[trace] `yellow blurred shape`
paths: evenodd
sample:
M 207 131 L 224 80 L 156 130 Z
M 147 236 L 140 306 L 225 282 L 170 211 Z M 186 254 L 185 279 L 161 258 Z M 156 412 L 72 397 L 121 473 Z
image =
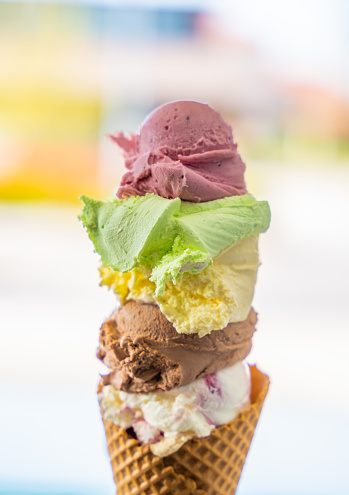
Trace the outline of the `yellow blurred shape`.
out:
M 99 121 L 99 102 L 95 99 L 73 96 L 62 91 L 44 90 L 23 87 L 21 91 L 15 84 L 13 88 L 0 88 L 0 136 L 2 128 L 7 141 L 17 148 L 11 155 L 17 154 L 16 164 L 8 157 L 3 157 L 2 172 L 0 179 L 0 199 L 36 199 L 73 200 L 83 193 L 95 194 L 97 190 L 97 169 L 98 163 L 97 136 Z
M 0 181 L 0 198 L 10 200 L 35 199 L 46 199 L 75 201 L 83 193 L 94 195 L 98 194 L 96 188 L 97 180 L 96 176 L 97 162 L 97 143 L 86 142 L 68 143 L 51 142 L 38 142 L 23 143 L 22 147 L 28 150 L 22 154 L 22 161 L 19 165 L 14 167 L 13 173 L 7 171 L 5 176 Z
M 57 140 L 64 138 L 70 141 L 79 139 L 94 138 L 98 132 L 100 112 L 98 100 L 71 94 L 62 90 L 53 91 L 48 88 L 17 88 L 15 83 L 13 87 L 0 87 L 0 127 L 6 128 L 8 133 L 12 133 L 27 139 L 31 138 L 44 140 L 48 139 Z

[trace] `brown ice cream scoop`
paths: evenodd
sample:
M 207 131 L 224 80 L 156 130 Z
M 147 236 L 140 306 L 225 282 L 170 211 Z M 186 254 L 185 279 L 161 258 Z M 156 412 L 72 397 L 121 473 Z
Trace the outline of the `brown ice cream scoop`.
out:
M 124 305 L 119 307 L 101 327 L 100 340 L 97 356 L 111 371 L 109 375 L 103 377 L 104 384 L 112 384 L 116 389 L 131 392 L 149 392 L 155 390 L 167 390 L 184 385 L 244 359 L 251 350 L 251 340 L 258 317 L 252 307 L 246 320 L 242 322 L 232 323 L 222 330 L 213 331 L 208 335 L 200 338 L 197 334 L 179 334 L 155 304 L 147 304 L 137 301 L 129 301 Z

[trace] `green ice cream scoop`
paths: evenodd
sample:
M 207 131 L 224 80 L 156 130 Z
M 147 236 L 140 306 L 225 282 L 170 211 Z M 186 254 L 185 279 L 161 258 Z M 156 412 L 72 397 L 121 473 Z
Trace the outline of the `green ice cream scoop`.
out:
M 152 268 L 151 280 L 156 283 L 157 293 L 161 293 L 168 278 L 175 282 L 182 272 L 198 273 L 211 263 L 213 258 L 226 248 L 245 238 L 266 231 L 270 222 L 270 211 L 268 203 L 264 201 L 257 201 L 249 194 L 228 197 L 221 199 L 200 203 L 185 202 L 180 199 L 166 199 L 154 194 L 147 194 L 143 196 L 136 196 L 125 199 L 108 202 L 97 201 L 83 196 L 84 207 L 80 218 L 85 226 L 97 252 L 101 255 L 103 265 L 125 273 L 136 266 L 144 265 Z

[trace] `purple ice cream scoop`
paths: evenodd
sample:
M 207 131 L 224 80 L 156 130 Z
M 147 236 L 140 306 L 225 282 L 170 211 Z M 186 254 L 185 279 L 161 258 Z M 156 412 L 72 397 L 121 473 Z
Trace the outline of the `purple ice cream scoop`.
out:
M 178 197 L 185 201 L 200 202 L 209 201 L 235 195 L 241 195 L 247 192 L 244 179 L 245 165 L 237 151 L 237 145 L 234 141 L 231 126 L 225 122 L 221 115 L 208 105 L 192 101 L 180 101 L 158 107 L 150 114 L 141 127 L 139 134 L 126 137 L 121 132 L 109 137 L 123 150 L 126 167 L 129 171 L 122 177 L 120 186 L 117 192 L 117 197 L 123 199 L 130 196 L 151 193 L 170 199 Z

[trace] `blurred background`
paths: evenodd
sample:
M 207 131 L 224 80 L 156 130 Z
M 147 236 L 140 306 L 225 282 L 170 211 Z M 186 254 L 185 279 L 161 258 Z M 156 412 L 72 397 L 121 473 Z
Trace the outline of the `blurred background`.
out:
M 78 198 L 82 193 L 106 199 L 116 187 L 123 172 L 122 158 L 105 134 L 119 130 L 136 132 L 147 113 L 162 102 L 192 99 L 208 103 L 232 123 L 239 150 L 247 166 L 246 181 L 252 195 L 269 201 L 273 215 L 269 232 L 261 237 L 261 266 L 253 304 L 260 319 L 249 359 L 270 375 L 272 384 L 238 490 L 239 495 L 343 495 L 349 493 L 348 459 L 349 455 L 348 329 L 349 177 L 349 3 L 344 0 L 224 0 L 73 1 L 5 2 L 0 1 L 0 455 L 0 493 L 11 495 L 112 495 L 115 491 L 96 396 L 100 366 L 95 357 L 99 326 L 115 307 L 115 297 L 100 285 L 97 269 L 99 260 L 76 217 L 80 208 Z

